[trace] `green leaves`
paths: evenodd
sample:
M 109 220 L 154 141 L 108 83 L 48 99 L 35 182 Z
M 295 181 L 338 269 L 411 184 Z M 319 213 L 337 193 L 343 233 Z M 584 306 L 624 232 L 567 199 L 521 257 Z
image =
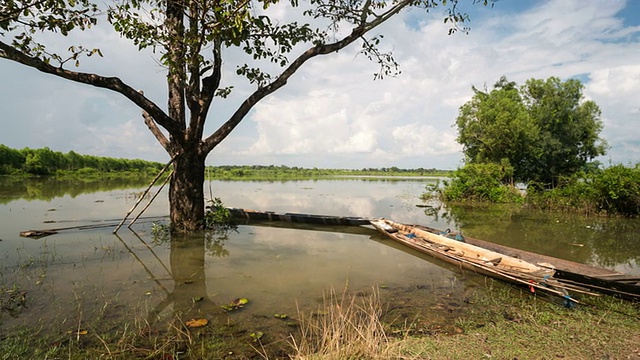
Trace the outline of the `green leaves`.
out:
M 578 171 L 590 160 L 606 153 L 607 142 L 598 137 L 603 128 L 603 124 L 600 118 L 601 113 L 599 107 L 592 101 L 584 101 L 582 92 L 584 86 L 578 79 L 570 79 L 564 82 L 555 76 L 545 80 L 529 79 L 521 90 L 524 101 L 534 122 L 539 126 L 541 143 L 544 147 L 540 153 L 541 161 L 545 165 L 535 170 L 538 175 L 535 180 L 546 183 L 552 186 L 556 183 L 559 176 L 572 174 Z
M 142 8 L 142 3 L 138 1 L 126 1 L 126 0 L 108 7 L 107 12 L 107 21 L 112 24 L 115 31 L 125 38 L 129 39 L 141 50 L 150 47 L 158 46 L 164 44 L 163 37 L 166 36 L 162 34 L 163 28 L 162 22 L 163 16 L 160 9 L 152 8 L 149 10 Z
M 400 74 L 399 65 L 395 60 L 391 52 L 384 53 L 379 50 L 378 46 L 381 42 L 383 35 L 379 35 L 367 41 L 363 39 L 361 54 L 365 55 L 370 60 L 378 63 L 380 70 L 374 74 L 374 80 L 382 79 L 386 76 L 396 76 Z
M 570 176 L 582 168 L 588 160 L 605 153 L 607 143 L 598 137 L 602 127 L 599 108 L 593 101 L 582 101 L 582 84 L 577 80 L 573 79 L 563 82 L 553 77 L 546 80 L 530 79 L 522 88 L 502 77 L 490 92 L 483 92 L 473 88 L 475 94 L 472 99 L 461 107 L 456 122 L 458 129 L 458 142 L 464 146 L 464 152 L 469 163 L 499 163 L 506 158 L 514 168 L 515 180 L 526 182 L 533 181 L 553 186 L 561 176 Z
M 501 163 L 467 164 L 454 172 L 453 176 L 451 181 L 445 184 L 446 186 L 442 194 L 445 200 L 459 201 L 464 200 L 472 200 L 487 201 L 497 203 L 522 202 L 523 198 L 517 189 L 505 184 L 509 182 L 513 169 L 506 160 Z
M 21 1 L 8 0 L 0 2 L 0 35 L 13 32 L 11 47 L 27 55 L 41 60 L 48 64 L 56 61 L 61 67 L 65 62 L 73 60 L 79 66 L 78 54 L 94 54 L 90 52 L 72 52 L 70 56 L 47 52 L 45 45 L 36 41 L 34 37 L 38 32 L 50 32 L 59 33 L 63 36 L 67 36 L 72 30 L 85 30 L 97 24 L 97 16 L 99 12 L 97 5 L 92 3 L 88 0 L 25 0 Z M 0 52 L 0 57 L 8 57 L 8 53 Z

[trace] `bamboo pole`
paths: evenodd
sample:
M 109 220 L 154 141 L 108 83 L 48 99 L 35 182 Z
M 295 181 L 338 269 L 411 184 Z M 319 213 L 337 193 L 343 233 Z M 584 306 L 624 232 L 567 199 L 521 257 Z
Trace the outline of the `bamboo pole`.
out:
M 174 276 L 171 271 L 165 264 L 158 256 L 151 246 L 146 242 L 145 242 L 139 234 L 132 230 L 133 235 L 141 242 L 144 244 L 144 245 L 149 251 L 156 259 L 170 276 L 174 279 Z
M 166 288 L 153 273 L 145 264 L 140 258 L 126 243 L 118 234 L 115 234 L 115 235 L 129 253 L 138 261 L 145 271 L 150 277 L 150 279 L 154 281 L 168 296 L 170 293 Z
M 169 180 L 173 173 L 173 169 L 167 177 L 160 187 L 149 201 L 147 204 L 133 220 L 129 223 L 127 227 L 131 230 L 131 227 L 149 207 L 158 195 L 162 190 Z
M 210 173 L 209 167 L 206 167 L 207 173 L 207 180 L 208 182 L 210 202 L 213 202 L 212 189 L 211 183 L 212 181 Z
M 150 190 L 155 183 L 174 161 L 177 155 L 173 157 L 169 161 L 152 181 L 147 188 L 133 206 L 126 214 L 125 216 L 115 229 L 114 228 L 113 234 L 116 234 L 121 227 L 129 216 L 135 209 Z

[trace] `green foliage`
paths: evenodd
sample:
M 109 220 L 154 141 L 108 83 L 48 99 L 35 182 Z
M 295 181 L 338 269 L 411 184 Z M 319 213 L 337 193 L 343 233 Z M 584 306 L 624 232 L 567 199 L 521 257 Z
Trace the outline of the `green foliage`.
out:
M 0 175 L 5 175 L 14 173 L 23 166 L 26 160 L 24 155 L 18 151 L 12 149 L 0 143 Z
M 530 118 L 515 83 L 507 82 L 506 78 L 502 78 L 490 93 L 483 92 L 473 88 L 475 94 L 472 100 L 462 106 L 456 122 L 459 131 L 458 142 L 464 145 L 464 153 L 470 163 L 484 163 L 491 162 L 500 163 L 502 159 L 508 159 L 511 164 L 524 164 L 531 161 L 537 154 L 529 152 L 533 145 L 537 140 L 539 131 Z M 517 179 L 521 177 L 519 167 L 516 174 Z
M 154 221 L 151 226 L 152 242 L 155 244 L 160 244 L 168 242 L 170 239 L 171 232 L 170 231 L 170 227 L 168 224 Z
M 606 153 L 607 143 L 598 137 L 603 128 L 600 109 L 593 101 L 583 101 L 582 91 L 584 87 L 578 79 L 572 79 L 562 82 L 556 77 L 551 77 L 545 81 L 532 79 L 528 80 L 522 90 L 524 100 L 533 120 L 540 127 L 540 137 L 539 146 L 540 165 L 532 167 L 526 175 L 528 179 L 538 181 L 553 186 L 560 176 L 569 176 L 579 171 L 589 160 Z
M 23 173 L 34 175 L 42 175 L 65 174 L 69 172 L 75 172 L 81 176 L 96 176 L 106 172 L 132 172 L 147 175 L 156 175 L 164 165 L 160 163 L 134 159 L 120 159 L 77 154 L 73 150 L 66 154 L 54 151 L 48 148 L 35 149 L 25 148 L 21 150 L 15 150 L 0 144 L 0 175 Z
M 461 107 L 456 122 L 458 130 L 458 142 L 463 145 L 467 163 L 501 163 L 505 158 L 514 167 L 514 180 L 522 182 L 534 181 L 549 187 L 556 186 L 561 177 L 571 176 L 583 168 L 589 160 L 606 153 L 607 143 L 598 137 L 603 127 L 598 106 L 592 101 L 583 101 L 583 86 L 579 80 L 571 79 L 564 82 L 554 76 L 546 80 L 530 79 L 519 89 L 514 82 L 509 82 L 503 76 L 490 92 L 480 91 L 474 87 L 474 97 Z
M 444 182 L 445 187 L 442 194 L 444 200 L 453 201 L 469 200 L 494 202 L 498 203 L 513 202 L 522 202 L 523 198 L 518 190 L 512 186 L 503 184 L 510 178 L 512 171 L 511 167 L 491 163 L 489 164 L 468 164 L 454 172 L 453 178 L 449 181 Z
M 595 189 L 580 176 L 576 175 L 569 177 L 559 179 L 559 185 L 551 189 L 547 189 L 543 184 L 531 183 L 527 189 L 526 203 L 545 210 L 572 211 L 579 211 L 586 214 L 598 213 L 597 205 L 594 201 L 595 197 Z
M 211 205 L 207 206 L 208 210 L 205 215 L 205 229 L 211 229 L 225 230 L 235 229 L 237 226 L 231 212 L 227 209 L 219 198 L 215 198 L 209 201 Z
M 626 215 L 640 215 L 640 164 L 636 164 L 635 167 L 626 167 L 622 165 L 616 165 L 608 168 L 593 177 L 592 183 L 597 197 L 595 200 L 599 208 L 605 210 L 609 213 L 616 213 Z
M 640 163 L 632 167 L 626 167 L 622 165 L 615 165 L 603 170 L 584 173 L 561 179 L 560 184 L 553 189 L 545 189 L 540 186 L 530 186 L 527 195 L 527 202 L 540 208 L 558 210 L 578 210 L 587 214 L 595 214 L 600 213 L 611 215 L 636 216 L 640 215 Z
M 3 0 L 0 4 L 0 35 L 4 36 L 8 34 L 14 35 L 10 46 L 0 41 L 0 57 L 15 59 L 19 56 L 13 51 L 17 51 L 30 57 L 42 60 L 44 64 L 56 63 L 60 68 L 69 62 L 78 67 L 80 55 L 91 56 L 95 54 L 102 56 L 99 49 L 88 49 L 81 46 L 69 46 L 66 54 L 50 53 L 44 44 L 39 43 L 34 36 L 37 32 L 52 32 L 67 36 L 73 29 L 85 30 L 97 24 L 97 17 L 100 12 L 97 5 L 88 0 Z
M 220 198 L 215 198 L 209 201 L 210 205 L 207 208 L 204 219 L 205 223 L 205 244 L 208 254 L 215 257 L 224 257 L 229 255 L 229 251 L 225 249 L 224 244 L 228 237 L 230 231 L 237 231 L 237 224 L 230 211 L 222 202 Z

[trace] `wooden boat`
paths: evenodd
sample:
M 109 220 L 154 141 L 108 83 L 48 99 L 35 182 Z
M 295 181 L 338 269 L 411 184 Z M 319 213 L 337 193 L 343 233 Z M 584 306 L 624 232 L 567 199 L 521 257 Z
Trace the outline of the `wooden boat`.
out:
M 618 296 L 629 300 L 640 301 L 640 278 L 582 264 L 520 250 L 471 238 L 462 238 L 459 233 L 443 232 L 423 226 L 402 224 L 387 220 L 371 220 L 372 225 L 379 231 L 389 237 L 416 250 L 476 272 L 516 284 L 529 286 L 532 291 L 537 290 L 561 296 L 569 301 L 576 302 L 568 293 L 584 293 L 597 296 L 596 292 Z
M 534 263 L 543 263 L 552 264 L 555 270 L 553 277 L 563 283 L 579 285 L 592 291 L 614 296 L 633 301 L 640 301 L 640 276 L 635 276 L 571 261 L 526 251 L 469 237 L 465 237 L 465 242 L 474 245 L 490 250 L 522 259 Z M 440 230 L 418 225 L 416 226 L 426 231 L 434 233 L 440 233 Z M 455 233 L 449 233 L 449 237 L 455 235 Z

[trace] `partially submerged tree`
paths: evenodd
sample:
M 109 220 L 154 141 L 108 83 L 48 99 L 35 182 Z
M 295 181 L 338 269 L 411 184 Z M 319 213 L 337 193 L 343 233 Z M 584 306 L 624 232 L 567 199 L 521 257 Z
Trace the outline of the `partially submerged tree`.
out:
M 592 101 L 584 101 L 582 92 L 583 86 L 579 80 L 571 79 L 563 82 L 554 76 L 546 80 L 529 79 L 520 89 L 515 83 L 502 77 L 490 92 L 473 89 L 475 93 L 472 99 L 461 107 L 456 123 L 458 130 L 458 142 L 463 145 L 466 162 L 472 164 L 492 163 L 512 166 L 515 179 L 524 183 L 534 181 L 552 188 L 561 176 L 570 176 L 585 167 L 588 161 L 606 153 L 607 144 L 599 135 L 603 127 L 598 106 Z
M 88 0 L 4 0 L 0 6 L 0 57 L 23 64 L 43 72 L 73 81 L 111 90 L 123 95 L 142 109 L 145 124 L 174 161 L 174 171 L 170 186 L 170 219 L 174 229 L 189 231 L 200 228 L 204 215 L 204 173 L 206 157 L 222 140 L 226 138 L 260 100 L 279 89 L 309 60 L 317 56 L 334 53 L 355 42 L 361 42 L 363 55 L 381 65 L 376 78 L 395 74 L 398 67 L 391 54 L 381 52 L 378 48 L 381 35 L 368 36 L 370 32 L 402 11 L 414 8 L 430 11 L 440 5 L 448 6 L 444 21 L 452 24 L 450 34 L 468 17 L 458 11 L 458 0 L 395 0 L 388 2 L 377 0 L 312 0 L 303 6 L 292 0 L 285 5 L 300 11 L 300 17 L 305 16 L 316 25 L 282 21 L 268 10 L 279 0 L 118 0 L 101 7 Z M 70 46 L 68 54 L 50 53 L 37 37 L 43 32 L 55 32 L 65 36 L 74 29 L 87 30 L 105 16 L 115 31 L 141 49 L 152 48 L 162 54 L 160 59 L 167 71 L 168 98 L 167 111 L 119 78 L 70 70 L 70 64 L 78 66 L 81 56 L 102 55 L 99 49 L 85 46 Z M 233 89 L 222 77 L 226 48 L 239 48 L 248 57 L 244 61 L 226 65 L 236 66 L 236 73 L 254 86 L 253 92 L 242 102 L 228 119 L 221 119 L 217 130 L 210 134 L 204 134 L 204 127 L 214 99 L 227 97 Z M 490 0 L 476 1 L 487 4 Z

